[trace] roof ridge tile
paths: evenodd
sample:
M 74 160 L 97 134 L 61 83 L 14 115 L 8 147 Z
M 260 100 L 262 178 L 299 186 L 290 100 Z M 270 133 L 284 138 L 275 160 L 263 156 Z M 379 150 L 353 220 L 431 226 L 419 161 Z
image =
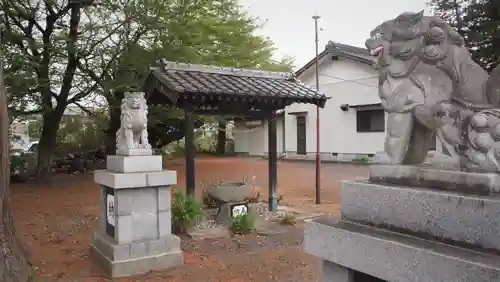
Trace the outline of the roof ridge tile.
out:
M 210 65 L 196 64 L 175 62 L 169 61 L 165 59 L 160 59 L 157 64 L 156 68 L 160 67 L 164 71 L 189 71 L 193 72 L 214 73 L 222 75 L 242 76 L 249 77 L 257 77 L 275 79 L 289 79 L 294 77 L 294 74 L 290 72 L 275 72 L 269 71 L 239 68 L 223 67 Z M 154 69 L 155 67 L 151 68 Z

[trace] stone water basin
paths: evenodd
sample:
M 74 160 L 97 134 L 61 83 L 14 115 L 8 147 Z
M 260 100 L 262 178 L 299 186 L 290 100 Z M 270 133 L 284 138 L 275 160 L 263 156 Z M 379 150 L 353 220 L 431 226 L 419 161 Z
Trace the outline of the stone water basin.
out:
M 207 190 L 208 194 L 217 199 L 224 202 L 242 202 L 251 197 L 252 196 L 253 188 L 250 184 L 242 182 L 229 182 L 227 183 L 223 183 L 211 186 Z

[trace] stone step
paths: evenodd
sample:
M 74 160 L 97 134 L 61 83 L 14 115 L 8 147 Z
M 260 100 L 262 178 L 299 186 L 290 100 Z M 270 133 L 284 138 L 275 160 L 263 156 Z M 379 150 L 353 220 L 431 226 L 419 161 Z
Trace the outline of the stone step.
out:
M 500 194 L 500 174 L 490 173 L 478 173 L 459 171 L 445 170 L 427 167 L 417 166 L 391 165 L 372 165 L 369 169 L 369 179 L 374 182 L 385 183 L 414 187 L 428 188 L 442 190 L 461 192 L 468 194 L 485 195 Z
M 460 242 L 466 245 L 472 245 L 482 248 L 500 250 L 500 198 L 494 197 L 476 196 L 444 191 L 377 184 L 364 181 L 351 181 L 342 183 L 341 192 L 341 210 L 342 218 L 354 221 L 395 230 L 407 231 L 411 234 L 420 234 L 446 241 Z
M 445 282 L 476 281 L 500 281 L 500 256 L 456 247 L 384 230 L 330 217 L 325 217 L 306 221 L 304 242 L 305 251 L 324 260 L 388 281 L 408 282 L 421 281 L 440 281 Z

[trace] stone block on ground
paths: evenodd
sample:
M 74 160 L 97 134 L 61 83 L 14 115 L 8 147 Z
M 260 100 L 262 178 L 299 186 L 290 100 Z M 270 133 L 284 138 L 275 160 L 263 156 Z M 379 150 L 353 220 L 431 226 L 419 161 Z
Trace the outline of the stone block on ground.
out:
M 255 229 L 256 227 L 256 233 L 260 235 L 266 235 L 264 236 L 283 234 L 289 232 L 290 228 L 294 228 L 292 226 L 288 225 L 284 225 L 279 222 L 280 221 L 274 220 L 269 220 L 257 219 Z
M 180 248 L 180 239 L 174 235 L 169 235 L 153 240 L 138 242 L 134 242 L 127 244 L 117 244 L 109 236 L 98 231 L 95 231 L 91 248 L 91 257 L 105 273 L 106 276 L 113 277 L 121 277 L 146 273 L 152 270 L 166 269 L 176 267 L 183 264 L 183 254 Z
M 347 268 L 341 265 L 335 264 L 331 262 L 327 261 L 323 261 L 323 266 L 322 264 L 323 272 L 323 276 L 324 282 L 387 282 L 383 280 L 360 272 L 352 269 Z
M 337 219 L 332 217 L 325 217 L 306 221 L 304 236 L 305 251 L 319 258 L 372 276 L 387 281 L 409 282 L 420 281 L 447 281 L 451 282 L 468 281 L 500 281 L 500 256 L 489 253 L 470 250 L 414 237 Z
M 211 226 L 206 228 L 200 227 L 195 227 L 188 231 L 188 235 L 195 240 L 202 239 L 225 238 L 230 236 L 230 232 L 226 226 Z
M 396 230 L 404 230 L 411 233 L 453 242 L 469 244 L 488 249 L 495 249 L 500 250 L 500 198 L 489 196 L 466 195 L 460 193 L 438 190 L 371 183 L 364 181 L 351 181 L 343 183 L 341 190 L 341 208 L 342 218 L 359 222 L 371 224 L 375 226 L 392 228 Z

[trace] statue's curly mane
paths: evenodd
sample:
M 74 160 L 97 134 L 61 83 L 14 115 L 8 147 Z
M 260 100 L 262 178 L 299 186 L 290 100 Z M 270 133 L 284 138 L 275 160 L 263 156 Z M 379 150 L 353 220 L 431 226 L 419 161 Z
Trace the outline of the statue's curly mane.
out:
M 366 45 L 371 54 L 377 57 L 377 67 L 379 71 L 379 95 L 383 108 L 389 113 L 387 125 L 390 130 L 386 137 L 385 152 L 380 159 L 397 164 L 420 164 L 424 162 L 435 134 L 441 142 L 444 154 L 455 168 L 466 166 L 500 173 L 500 68 L 495 69 L 490 75 L 476 63 L 472 59 L 462 37 L 448 24 L 440 18 L 423 16 L 423 12 L 417 13 L 408 12 L 385 22 L 373 30 L 366 41 Z
M 447 23 L 443 20 L 437 17 L 425 17 L 420 14 L 404 14 L 393 20 L 388 21 L 379 26 L 375 31 L 383 34 L 383 38 L 388 48 L 387 57 L 378 58 L 387 62 L 382 62 L 388 69 L 388 74 L 394 77 L 399 77 L 407 75 L 412 72 L 419 63 L 424 63 L 434 65 L 441 67 L 443 63 L 449 67 L 454 61 L 453 57 L 457 53 L 464 52 L 468 52 L 465 47 L 463 38 Z M 444 70 L 451 76 L 458 75 L 456 70 L 450 69 Z M 443 62 L 447 58 L 451 59 Z
M 410 80 L 424 92 L 423 96 L 427 98 L 441 91 L 432 87 L 436 87 L 434 83 L 429 83 L 429 77 L 439 77 L 448 81 L 451 86 L 450 94 L 442 95 L 440 99 L 453 96 L 456 101 L 471 104 L 479 108 L 490 102 L 482 87 L 488 77 L 487 73 L 473 61 L 462 37 L 446 22 L 440 18 L 423 16 L 422 13 L 405 13 L 392 20 L 385 22 L 372 31 L 372 37 L 366 43 L 374 45 L 380 44 L 384 46 L 383 51 L 378 56 L 378 66 L 381 73 L 381 85 L 388 79 L 405 79 Z M 440 70 L 445 76 L 440 75 Z

